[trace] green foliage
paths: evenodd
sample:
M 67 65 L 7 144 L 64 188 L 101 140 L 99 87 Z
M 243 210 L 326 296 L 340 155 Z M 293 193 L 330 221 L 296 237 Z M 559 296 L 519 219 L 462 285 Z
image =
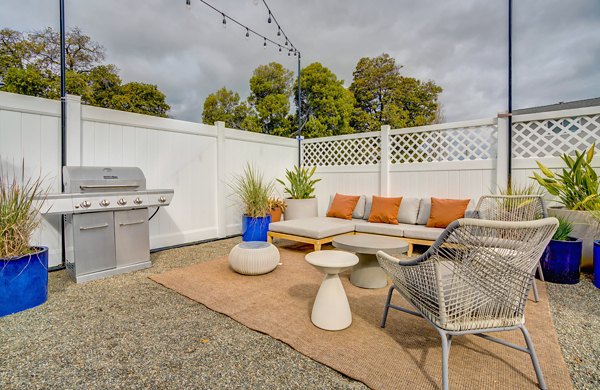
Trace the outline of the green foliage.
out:
M 265 181 L 262 173 L 255 167 L 248 163 L 245 168 L 243 174 L 235 176 L 230 186 L 234 195 L 240 200 L 244 208 L 244 214 L 253 217 L 265 217 L 271 210 L 270 196 L 272 195 L 274 187 L 274 183 Z
M 43 204 L 46 191 L 43 187 L 43 181 L 40 177 L 25 179 L 24 162 L 20 178 L 16 173 L 12 175 L 7 174 L 4 170 L 0 168 L 0 258 L 4 259 L 21 256 L 32 252 L 30 245 L 31 236 L 40 222 L 38 210 Z
M 343 80 L 338 80 L 335 74 L 319 63 L 315 62 L 301 70 L 301 90 L 300 95 L 302 111 L 302 123 L 306 123 L 303 129 L 303 135 L 308 138 L 320 137 L 354 133 L 354 129 L 350 127 L 350 121 L 354 107 L 355 100 L 351 92 L 343 87 Z M 298 85 L 297 79 L 294 86 L 296 92 Z M 298 97 L 296 93 L 295 102 L 298 106 Z
M 565 154 L 560 158 L 565 162 L 567 167 L 556 173 L 552 171 L 538 161 L 537 163 L 543 175 L 533 172 L 533 179 L 550 194 L 558 197 L 560 202 L 566 207 L 571 210 L 581 210 L 600 209 L 600 204 L 599 183 L 598 176 L 591 165 L 594 154 L 595 143 L 589 149 L 582 152 L 575 152 L 575 158 Z
M 274 135 L 290 136 L 290 123 L 288 118 L 288 114 L 290 110 L 290 103 L 293 74 L 290 70 L 286 69 L 280 64 L 272 61 L 270 64 L 257 67 L 254 71 L 250 81 L 250 88 L 251 92 L 248 101 L 251 107 L 256 115 L 257 119 L 253 124 L 259 123 L 262 133 Z
M 400 66 L 396 65 L 395 59 L 385 53 L 377 57 L 360 59 L 353 74 L 354 79 L 349 90 L 353 92 L 356 101 L 354 115 L 351 125 L 358 131 L 379 131 L 381 125 L 389 125 L 393 128 L 401 128 L 429 124 L 435 122 L 438 109 L 438 96 L 443 90 L 432 81 L 422 82 L 416 79 L 400 76 Z
M 552 238 L 553 240 L 560 241 L 568 241 L 569 235 L 571 234 L 573 227 L 572 223 L 568 220 L 564 218 L 560 217 L 558 217 L 559 224 L 557 229 Z
M 82 33 L 80 29 L 74 28 L 66 33 L 66 83 L 67 93 L 81 96 L 82 103 L 101 107 L 157 116 L 166 117 L 170 107 L 165 101 L 165 95 L 154 85 L 133 82 L 122 85 L 117 68 L 113 65 L 102 65 L 105 55 L 104 48 L 88 36 Z M 43 30 L 26 34 L 8 29 L 0 29 L 0 74 L 5 84 L 3 91 L 29 95 L 58 100 L 60 96 L 60 59 L 59 34 L 50 27 Z
M 314 197 L 315 184 L 322 179 L 312 179 L 316 169 L 316 166 L 309 170 L 303 167 L 295 166 L 293 171 L 286 169 L 286 178 L 289 184 L 289 188 L 282 179 L 277 179 L 278 182 L 284 186 L 284 192 L 289 194 L 292 199 L 306 199 Z
M 501 195 L 541 195 L 541 191 L 539 187 L 537 187 L 533 184 L 519 184 L 511 183 L 511 186 L 504 187 L 498 187 L 498 193 Z
M 240 97 L 238 93 L 228 90 L 224 87 L 213 93 L 208 96 L 204 103 L 202 118 L 203 123 L 212 125 L 218 121 L 224 121 L 226 127 L 235 128 L 242 128 L 242 125 L 248 114 L 249 109 L 246 103 L 240 103 Z

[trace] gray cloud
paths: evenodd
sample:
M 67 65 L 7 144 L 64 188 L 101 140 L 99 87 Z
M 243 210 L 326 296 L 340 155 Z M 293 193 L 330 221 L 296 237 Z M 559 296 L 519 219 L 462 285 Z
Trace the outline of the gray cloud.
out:
M 271 9 L 292 41 L 303 53 L 303 66 L 317 60 L 328 67 L 349 85 L 358 59 L 387 52 L 403 65 L 402 74 L 426 80 L 433 80 L 444 88 L 441 98 L 447 121 L 454 121 L 488 117 L 506 109 L 507 89 L 507 3 L 476 0 L 421 1 L 395 0 L 366 1 L 269 0 Z M 220 15 L 195 0 L 190 11 L 186 9 L 184 0 L 149 0 L 145 1 L 91 0 L 82 1 L 66 0 L 67 23 L 69 27 L 77 26 L 107 48 L 107 61 L 118 66 L 124 81 L 140 81 L 156 84 L 166 93 L 172 117 L 199 122 L 205 96 L 223 86 L 236 90 L 245 98 L 249 91 L 248 80 L 257 65 L 277 61 L 296 72 L 295 57 L 280 54 L 273 48 L 263 49 L 261 40 L 254 37 L 245 41 L 244 30 L 230 22 L 223 30 Z M 600 3 L 596 0 L 529 0 L 514 2 L 514 74 L 513 83 L 514 109 L 599 96 L 600 89 Z M 23 30 L 41 29 L 46 26 L 58 27 L 58 2 L 43 2 L 31 0 L 0 0 L 0 26 Z M 270 37 L 276 38 L 275 26 L 266 23 L 267 13 L 261 3 L 255 5 L 253 0 L 223 0 L 212 2 L 230 15 Z

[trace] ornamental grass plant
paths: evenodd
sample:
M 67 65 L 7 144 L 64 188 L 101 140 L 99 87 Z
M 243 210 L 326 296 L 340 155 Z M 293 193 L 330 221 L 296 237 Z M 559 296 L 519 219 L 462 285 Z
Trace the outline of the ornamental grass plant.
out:
M 43 186 L 43 181 L 42 177 L 32 178 L 25 178 L 24 162 L 19 176 L 17 172 L 11 175 L 4 168 L 0 167 L 0 258 L 8 259 L 25 255 L 29 253 L 35 252 L 35 248 L 31 248 L 30 241 L 33 233 L 40 223 L 39 210 L 44 202 L 47 191 Z
M 264 179 L 264 175 L 255 167 L 248 163 L 245 168 L 242 174 L 235 176 L 230 186 L 233 193 L 242 204 L 244 214 L 254 218 L 260 217 L 264 217 L 269 213 L 271 209 L 269 200 L 274 190 L 274 185 L 273 181 L 268 181 Z

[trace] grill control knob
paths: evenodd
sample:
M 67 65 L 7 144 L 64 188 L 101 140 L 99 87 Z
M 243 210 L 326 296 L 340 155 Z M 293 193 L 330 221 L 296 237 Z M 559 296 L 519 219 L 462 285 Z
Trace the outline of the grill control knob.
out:
M 100 206 L 105 207 L 109 206 L 110 204 L 111 203 L 107 200 L 105 199 L 101 201 L 100 202 Z
M 87 201 L 83 201 L 81 204 L 81 207 L 85 208 L 89 208 L 91 206 L 91 202 Z
M 140 197 L 136 197 L 133 202 L 137 205 L 139 205 L 143 203 L 143 201 Z
M 164 203 L 166 202 L 166 198 L 164 196 L 160 196 L 158 200 L 160 203 Z
M 127 201 L 123 198 L 122 198 L 118 200 L 117 203 L 117 204 L 121 206 L 125 206 L 127 203 Z

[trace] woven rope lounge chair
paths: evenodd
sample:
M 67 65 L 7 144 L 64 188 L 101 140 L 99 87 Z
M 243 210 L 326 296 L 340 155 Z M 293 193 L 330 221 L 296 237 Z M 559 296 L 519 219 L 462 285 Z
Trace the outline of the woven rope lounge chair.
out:
M 542 195 L 487 195 L 480 198 L 474 211 L 472 217 L 489 220 L 506 221 L 527 221 L 540 219 L 548 217 L 547 212 Z M 539 296 L 535 280 L 535 273 L 533 276 L 533 291 L 535 303 L 539 301 Z M 540 262 L 538 262 L 537 271 L 542 281 L 544 281 L 544 277 Z
M 442 388 L 448 390 L 448 358 L 453 336 L 472 334 L 530 354 L 540 388 L 546 388 L 535 350 L 525 324 L 524 309 L 538 260 L 558 226 L 558 220 L 553 217 L 538 220 L 517 222 L 496 221 L 477 219 L 460 219 L 450 224 L 441 236 L 423 255 L 414 259 L 400 260 L 381 251 L 377 253 L 379 263 L 395 284 L 389 290 L 380 327 L 385 327 L 389 308 L 395 309 L 425 318 L 441 335 L 442 349 Z M 519 329 L 523 334 L 527 348 L 487 335 L 486 333 Z M 391 297 L 395 289 L 417 310 L 412 310 L 391 304 Z

